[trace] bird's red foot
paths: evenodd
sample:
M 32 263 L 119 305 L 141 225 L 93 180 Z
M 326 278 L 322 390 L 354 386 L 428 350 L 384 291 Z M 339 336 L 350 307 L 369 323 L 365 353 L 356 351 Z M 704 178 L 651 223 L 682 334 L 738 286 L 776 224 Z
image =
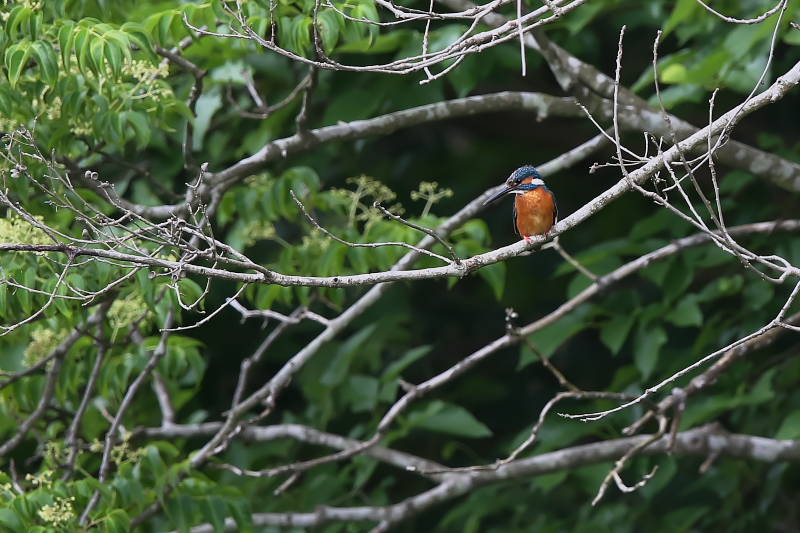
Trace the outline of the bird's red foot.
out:
M 524 239 L 526 243 L 530 244 L 532 241 L 532 237 L 530 236 L 523 236 L 523 240 Z

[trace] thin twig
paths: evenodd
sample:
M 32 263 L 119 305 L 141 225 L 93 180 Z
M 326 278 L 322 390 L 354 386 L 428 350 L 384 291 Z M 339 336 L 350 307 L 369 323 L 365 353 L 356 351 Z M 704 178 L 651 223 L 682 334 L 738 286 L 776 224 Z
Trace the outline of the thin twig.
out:
M 117 432 L 121 425 L 123 417 L 132 403 L 134 397 L 153 371 L 160 360 L 166 355 L 169 337 L 172 333 L 163 330 L 159 343 L 153 352 L 147 364 L 130 386 L 125 395 L 106 435 L 98 479 L 99 483 L 105 483 L 110 473 L 111 465 L 111 456 L 116 440 Z M 84 525 L 88 522 L 90 513 L 100 500 L 101 493 L 96 490 L 79 519 L 79 523 Z M 170 306 L 163 328 L 167 331 L 171 326 L 175 316 L 174 306 Z
M 602 498 L 611 481 L 618 480 L 617 484 L 624 486 L 619 477 L 620 472 L 631 459 L 651 444 L 659 439 L 665 434 L 667 426 L 667 419 L 664 415 L 659 415 L 659 428 L 657 432 L 647 438 L 642 440 L 628 450 L 620 459 L 616 461 L 614 468 L 608 473 L 601 485 L 596 496 L 592 501 L 592 506 L 595 506 Z M 645 476 L 642 480 L 631 488 L 630 486 L 626 490 L 620 489 L 624 492 L 630 492 L 644 485 L 655 473 L 656 468 L 650 474 Z
M 399 222 L 411 228 L 422 232 L 432 237 L 448 251 L 455 264 L 460 264 L 461 260 L 450 245 L 434 230 L 409 222 L 398 215 L 394 214 L 377 202 L 373 202 L 373 206 L 380 210 L 383 214 L 392 220 Z
M 355 243 L 339 238 L 323 227 L 315 220 L 307 210 L 304 204 L 299 200 L 294 191 L 290 191 L 291 195 L 304 214 L 312 223 L 316 228 L 330 238 L 349 247 L 377 248 L 387 246 L 395 246 L 404 247 L 419 253 L 421 253 L 440 260 L 448 264 L 452 264 L 452 261 L 442 256 L 410 244 L 403 242 L 360 243 Z

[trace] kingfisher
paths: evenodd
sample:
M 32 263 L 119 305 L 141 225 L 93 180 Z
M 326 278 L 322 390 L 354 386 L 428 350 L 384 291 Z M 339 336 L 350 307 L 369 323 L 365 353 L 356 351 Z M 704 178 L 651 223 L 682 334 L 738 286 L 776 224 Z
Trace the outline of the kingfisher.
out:
M 542 179 L 540 174 L 534 166 L 526 165 L 515 170 L 507 180 L 504 188 L 485 201 L 484 205 L 510 193 L 515 194 L 514 212 L 515 230 L 526 242 L 530 243 L 533 236 L 542 235 L 548 235 L 550 230 L 557 221 L 558 217 L 558 212 L 554 194 L 547 187 Z

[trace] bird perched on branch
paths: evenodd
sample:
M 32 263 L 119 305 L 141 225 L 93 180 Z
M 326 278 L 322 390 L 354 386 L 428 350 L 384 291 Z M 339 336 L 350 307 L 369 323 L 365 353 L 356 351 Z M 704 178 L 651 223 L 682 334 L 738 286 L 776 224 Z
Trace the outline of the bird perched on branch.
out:
M 505 187 L 484 202 L 485 205 L 510 193 L 515 194 L 514 211 L 515 230 L 527 242 L 531 242 L 531 237 L 543 234 L 547 235 L 552 227 L 556 223 L 558 215 L 557 207 L 554 195 L 547 187 L 535 167 L 527 165 L 514 171 L 506 182 Z

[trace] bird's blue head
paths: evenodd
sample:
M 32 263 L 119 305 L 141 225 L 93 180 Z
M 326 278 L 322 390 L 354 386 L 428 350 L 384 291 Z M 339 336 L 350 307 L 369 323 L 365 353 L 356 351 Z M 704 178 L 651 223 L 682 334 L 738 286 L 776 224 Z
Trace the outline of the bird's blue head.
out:
M 510 181 L 512 179 L 517 180 L 525 180 L 526 178 L 541 179 L 541 175 L 535 167 L 531 165 L 526 165 L 519 168 L 513 172 L 509 178 Z
M 507 180 L 505 186 L 499 191 L 484 202 L 485 205 L 509 193 L 521 194 L 539 187 L 544 187 L 545 185 L 538 170 L 533 165 L 526 165 L 515 170 Z

